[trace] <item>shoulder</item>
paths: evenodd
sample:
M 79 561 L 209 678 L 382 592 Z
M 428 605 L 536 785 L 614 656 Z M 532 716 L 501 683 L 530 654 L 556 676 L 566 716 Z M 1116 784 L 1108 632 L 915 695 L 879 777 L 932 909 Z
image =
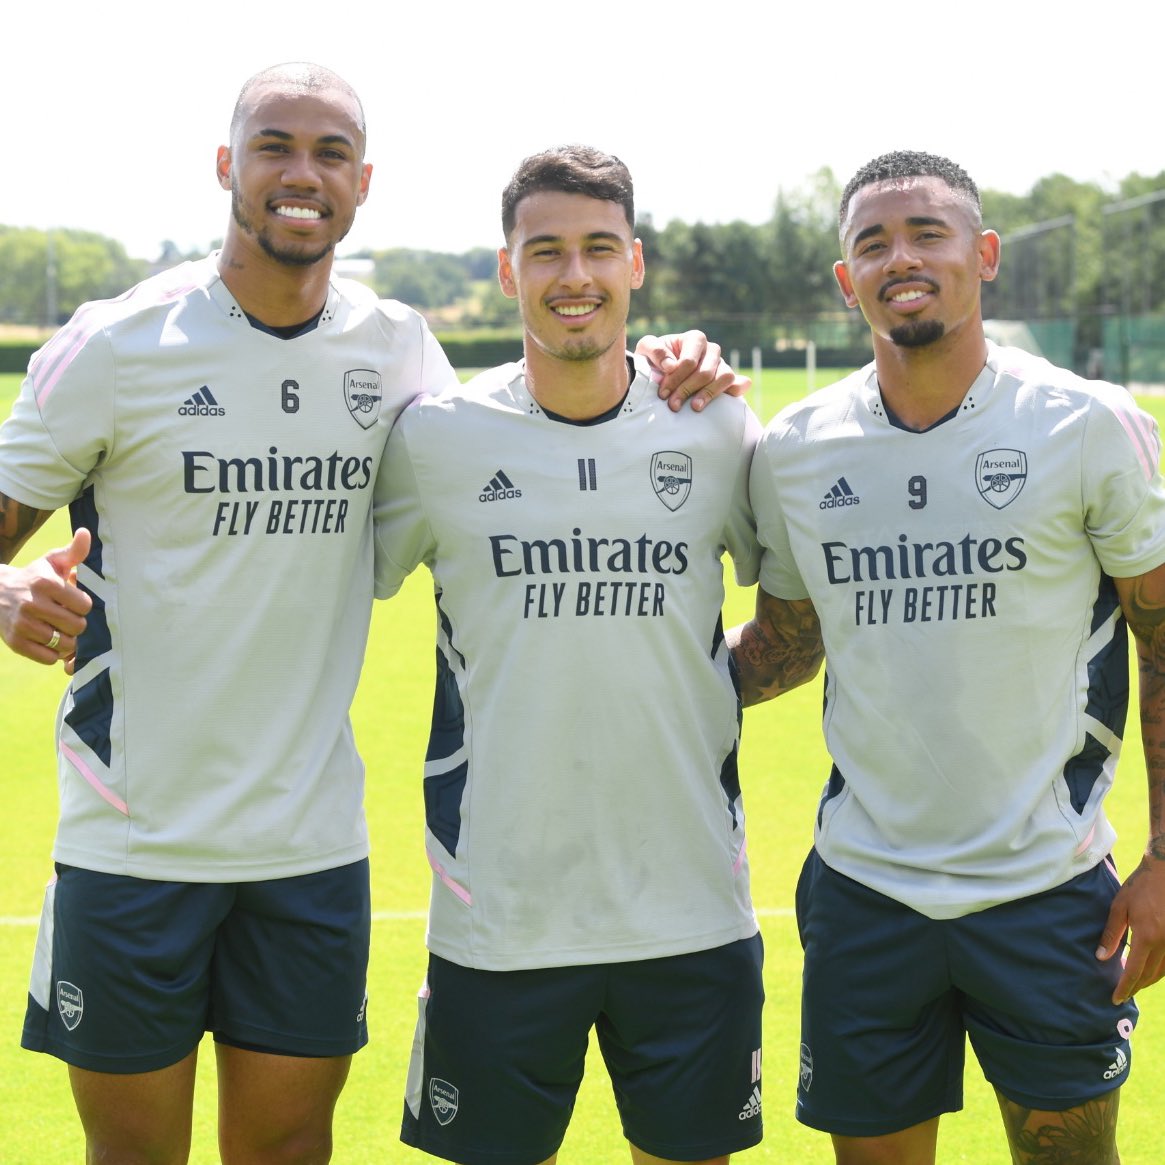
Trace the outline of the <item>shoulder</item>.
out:
M 128 336 L 145 334 L 155 337 L 164 319 L 193 297 L 206 298 L 209 288 L 219 277 L 212 257 L 184 263 L 145 279 L 114 298 L 87 302 L 80 305 L 73 315 L 31 359 L 28 371 L 34 379 L 52 368 L 52 384 L 68 369 L 78 370 L 104 366 L 112 358 L 111 353 Z
M 996 374 L 996 383 L 1010 387 L 1018 401 L 1027 401 L 1037 407 L 1071 411 L 1083 415 L 1109 415 L 1119 418 L 1148 415 L 1140 409 L 1130 391 L 1121 385 L 1105 381 L 1086 379 L 1073 372 L 1023 350 L 990 344 L 988 364 Z
M 762 440 L 763 447 L 792 443 L 798 444 L 808 442 L 835 431 L 851 422 L 860 403 L 866 398 L 877 394 L 875 366 L 870 363 L 838 381 L 810 393 L 803 398 L 784 407 L 766 425 Z
M 413 432 L 430 432 L 438 434 L 477 423 L 483 411 L 491 411 L 501 408 L 512 410 L 515 406 L 514 393 L 515 384 L 521 382 L 522 370 L 520 364 L 512 363 L 481 372 L 466 383 L 451 385 L 441 391 L 415 398 L 403 412 L 398 424 Z

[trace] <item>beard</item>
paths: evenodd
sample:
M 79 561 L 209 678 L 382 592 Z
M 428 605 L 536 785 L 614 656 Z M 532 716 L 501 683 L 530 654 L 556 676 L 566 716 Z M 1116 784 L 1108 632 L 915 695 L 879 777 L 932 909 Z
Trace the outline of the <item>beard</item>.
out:
M 941 320 L 910 320 L 890 329 L 889 337 L 896 346 L 903 348 L 920 348 L 933 344 L 945 335 L 945 326 Z
M 274 261 L 283 265 L 294 267 L 310 267 L 327 258 L 334 251 L 335 241 L 328 242 L 321 249 L 311 251 L 295 248 L 277 246 L 267 230 L 258 230 L 246 214 L 243 201 L 237 186 L 232 182 L 231 214 L 236 224 L 256 241 L 265 254 Z

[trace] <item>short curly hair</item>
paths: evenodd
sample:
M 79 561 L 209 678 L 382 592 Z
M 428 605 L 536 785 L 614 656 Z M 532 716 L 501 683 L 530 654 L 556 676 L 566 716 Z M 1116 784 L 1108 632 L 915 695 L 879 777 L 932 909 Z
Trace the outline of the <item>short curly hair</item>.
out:
M 850 202 L 855 193 L 867 185 L 916 177 L 933 177 L 941 179 L 953 190 L 965 196 L 975 208 L 976 214 L 981 220 L 981 198 L 976 184 L 966 171 L 948 158 L 923 152 L 900 150 L 882 154 L 862 166 L 847 183 L 841 197 L 838 216 L 839 229 L 843 229 Z

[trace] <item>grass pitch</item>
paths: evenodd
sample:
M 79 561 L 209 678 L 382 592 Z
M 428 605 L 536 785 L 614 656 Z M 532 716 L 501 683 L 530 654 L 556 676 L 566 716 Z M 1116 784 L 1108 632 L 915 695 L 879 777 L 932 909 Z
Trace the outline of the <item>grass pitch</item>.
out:
M 430 715 L 434 663 L 431 583 L 422 569 L 390 603 L 377 604 L 363 677 L 353 710 L 354 726 L 368 769 L 367 808 L 372 839 L 373 925 L 369 990 L 371 1043 L 357 1058 L 337 1114 L 336 1165 L 407 1165 L 428 1159 L 397 1142 L 405 1075 L 425 961 L 424 922 L 430 876 L 423 849 L 421 767 Z M 0 1069 L 4 1118 L 0 1158 L 9 1165 L 72 1165 L 84 1159 L 83 1143 L 62 1064 L 18 1048 L 37 915 L 48 875 L 56 809 L 52 725 L 63 674 L 19 660 L 0 648 L 0 803 L 6 807 L 0 833 Z M 748 818 L 753 891 L 766 944 L 765 1083 L 765 1141 L 736 1159 L 758 1165 L 830 1165 L 829 1138 L 797 1126 L 792 1114 L 798 1059 L 799 948 L 792 913 L 793 887 L 811 836 L 812 815 L 828 768 L 820 733 L 820 685 L 816 683 L 746 714 L 741 773 Z M 1126 1165 L 1159 1161 L 1158 1104 L 1165 1087 L 1165 986 L 1143 997 L 1133 1076 L 1123 1092 L 1121 1147 Z M 629 1160 L 600 1058 L 594 1054 L 560 1158 L 562 1165 L 621 1165 Z M 1007 1155 L 993 1095 L 969 1058 L 964 1112 L 943 1119 L 938 1164 L 1003 1162 Z M 1145 776 L 1134 714 L 1109 812 L 1120 834 L 1117 862 L 1127 872 L 1139 859 L 1146 828 Z M 192 1163 L 216 1162 L 213 1049 L 207 1041 L 202 1050 Z M 764 418 L 807 390 L 805 372 L 767 372 L 750 397 Z M 20 559 L 68 541 L 65 515 L 57 514 Z M 730 626 L 751 614 L 752 594 L 729 583 L 724 620 Z M 0 417 L 6 414 L 20 378 L 0 375 Z M 1164 402 L 1152 397 L 1142 402 L 1165 424 Z M 1052 941 L 1055 936 L 1033 935 L 1032 942 Z M 834 375 L 818 371 L 818 386 Z

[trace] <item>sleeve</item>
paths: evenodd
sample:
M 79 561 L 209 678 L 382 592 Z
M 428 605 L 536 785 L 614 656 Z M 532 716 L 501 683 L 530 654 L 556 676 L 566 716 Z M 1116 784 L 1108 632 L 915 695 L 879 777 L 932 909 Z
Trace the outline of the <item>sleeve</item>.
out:
M 418 422 L 420 400 L 415 400 L 401 415 L 391 430 L 375 483 L 373 500 L 375 591 L 376 598 L 389 598 L 396 594 L 406 578 L 420 563 L 431 561 L 436 543 L 425 509 L 409 445 L 409 430 Z
M 762 431 L 760 423 L 750 406 L 742 402 L 743 421 L 738 462 L 731 500 L 731 507 L 724 537 L 726 547 L 733 561 L 736 582 L 741 586 L 753 586 L 758 580 L 761 555 L 761 548 L 757 539 L 756 523 L 749 491 L 749 476 L 754 453 Z
M 1089 410 L 1081 454 L 1084 491 L 1085 527 L 1102 568 L 1112 577 L 1135 577 L 1165 562 L 1165 488 L 1160 471 L 1161 443 L 1155 419 L 1138 407 L 1127 391 L 1111 385 L 1107 394 L 1098 396 Z
M 109 341 L 103 331 L 85 332 L 76 317 L 32 357 L 27 375 L 10 414 L 0 428 L 0 491 L 24 504 L 43 510 L 54 510 L 70 503 L 80 492 L 87 477 L 111 452 L 113 441 L 113 361 Z
M 423 317 L 419 317 L 422 331 L 422 371 L 420 391 L 421 395 L 435 395 L 458 386 L 459 379 L 439 342 L 432 333 Z
M 763 434 L 753 458 L 750 479 L 750 493 L 757 522 L 758 538 L 762 548 L 759 581 L 764 591 L 775 597 L 790 600 L 808 598 L 808 591 L 794 560 L 789 533 L 779 497 L 774 467 L 780 455 L 778 433 L 771 424 Z

